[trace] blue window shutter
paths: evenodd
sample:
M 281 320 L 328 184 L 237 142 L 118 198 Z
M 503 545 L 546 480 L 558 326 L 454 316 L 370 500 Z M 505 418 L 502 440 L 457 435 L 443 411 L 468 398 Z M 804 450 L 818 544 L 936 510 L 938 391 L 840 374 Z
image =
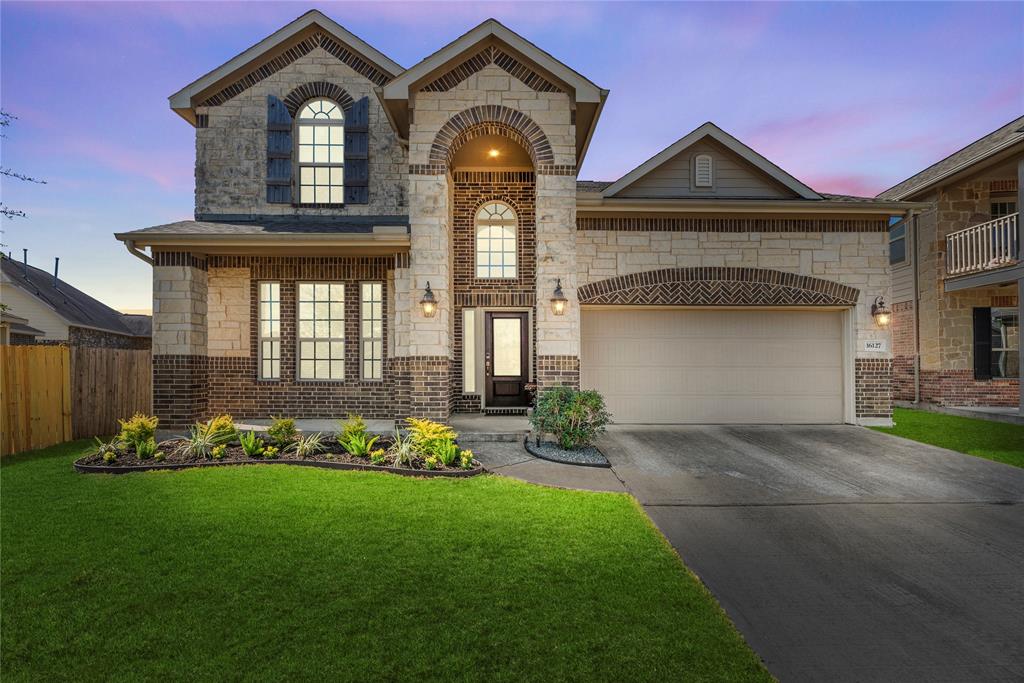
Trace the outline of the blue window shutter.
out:
M 267 95 L 267 173 L 266 182 L 268 203 L 292 203 L 292 119 L 284 103 L 275 96 Z
M 369 178 L 368 161 L 369 97 L 364 97 L 352 104 L 345 116 L 345 149 L 344 170 L 345 204 L 367 204 L 369 200 L 368 193 Z

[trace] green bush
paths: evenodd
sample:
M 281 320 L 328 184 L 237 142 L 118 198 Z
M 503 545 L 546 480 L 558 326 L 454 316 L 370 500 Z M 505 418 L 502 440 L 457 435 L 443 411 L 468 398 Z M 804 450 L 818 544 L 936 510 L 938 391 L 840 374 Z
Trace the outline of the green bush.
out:
M 350 413 L 344 421 L 339 420 L 341 430 L 337 436 L 338 443 L 343 443 L 353 436 L 365 436 L 367 432 L 367 426 L 363 418 L 359 415 Z
M 154 438 L 150 438 L 144 441 L 136 442 L 135 447 L 136 456 L 141 460 L 146 460 L 155 455 L 157 451 L 158 445 Z
M 295 452 L 298 457 L 305 458 L 321 453 L 327 450 L 322 433 L 318 432 L 297 437 L 289 448 Z
M 218 443 L 226 443 L 234 439 L 238 433 L 230 415 L 221 415 L 211 419 L 201 427 L 207 433 Z
M 272 422 L 270 426 L 267 430 L 268 437 L 277 445 L 279 449 L 286 447 L 296 439 L 298 434 L 294 419 L 278 417 L 279 418 L 272 418 Z
M 440 452 L 453 446 L 458 435 L 451 427 L 425 419 L 413 418 L 406 418 L 409 434 L 415 451 L 424 458 L 428 456 L 440 456 Z
M 369 457 L 375 443 L 380 438 L 377 436 L 370 437 L 365 431 L 361 432 L 352 432 L 346 440 L 339 436 L 339 444 L 350 454 L 357 457 Z
M 255 432 L 241 432 L 239 435 L 239 441 L 242 448 L 246 455 L 250 457 L 260 457 L 264 449 L 264 443 L 262 438 L 259 438 Z
M 592 390 L 581 391 L 568 387 L 555 387 L 542 392 L 538 398 L 536 407 L 530 418 L 531 425 L 537 434 L 551 434 L 562 448 L 571 450 L 592 444 L 598 435 L 604 432 L 605 427 L 610 421 L 610 414 L 606 411 L 603 398 L 599 392 Z
M 214 459 L 220 460 L 224 458 L 226 454 L 227 450 L 226 445 L 223 444 L 212 447 L 211 454 Z
M 142 413 L 137 413 L 127 420 L 118 420 L 121 430 L 118 436 L 118 440 L 124 443 L 132 446 L 138 451 L 139 445 L 155 438 L 155 434 L 158 423 L 158 418 L 154 416 L 148 416 Z

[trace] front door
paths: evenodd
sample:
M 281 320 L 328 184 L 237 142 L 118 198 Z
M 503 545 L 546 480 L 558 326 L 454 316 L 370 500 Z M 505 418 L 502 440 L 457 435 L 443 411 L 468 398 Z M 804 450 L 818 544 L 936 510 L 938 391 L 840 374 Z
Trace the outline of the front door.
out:
M 515 312 L 486 312 L 485 317 L 485 376 L 486 406 L 491 407 L 520 407 L 528 405 L 526 386 L 528 379 L 527 325 L 528 319 L 527 313 Z

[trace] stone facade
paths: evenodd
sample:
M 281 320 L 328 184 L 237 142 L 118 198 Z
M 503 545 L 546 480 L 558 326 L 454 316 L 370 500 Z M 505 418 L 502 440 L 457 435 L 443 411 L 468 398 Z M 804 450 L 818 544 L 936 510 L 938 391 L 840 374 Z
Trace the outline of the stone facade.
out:
M 1016 192 L 1016 181 L 983 176 L 939 189 L 932 195 L 921 199 L 933 203 L 934 208 L 921 214 L 916 221 L 918 253 L 912 266 L 917 269 L 920 349 L 920 400 L 941 405 L 962 406 L 1017 406 L 1019 402 L 1019 381 L 1015 379 L 974 379 L 973 309 L 977 307 L 1016 307 L 1016 286 L 978 288 L 946 293 L 944 286 L 946 275 L 946 238 L 950 233 L 990 220 L 991 202 L 1015 198 L 1006 192 Z M 915 398 L 914 383 L 913 308 L 916 303 L 912 300 L 894 302 L 894 395 L 897 400 L 911 401 Z
M 246 89 L 219 103 L 197 107 L 197 114 L 204 117 L 205 127 L 196 128 L 196 215 L 405 215 L 407 211 L 407 156 L 373 91 L 376 84 L 322 47 L 315 47 L 309 52 Z M 267 127 L 267 96 L 272 95 L 283 100 L 294 90 L 312 82 L 326 82 L 340 87 L 354 100 L 369 96 L 369 203 L 338 208 L 296 208 L 287 204 L 266 203 Z
M 154 266 L 154 411 L 171 428 L 225 412 L 242 419 L 280 414 L 301 417 L 337 417 L 355 411 L 370 419 L 421 416 L 446 421 L 453 412 L 480 410 L 483 390 L 463 393 L 464 309 L 529 312 L 530 378 L 540 388 L 580 385 L 581 306 L 606 304 L 831 306 L 854 309 L 856 413 L 859 419 L 885 419 L 891 414 L 891 353 L 860 351 L 863 341 L 889 341 L 888 332 L 876 328 L 870 314 L 871 301 L 890 292 L 885 219 L 856 217 L 690 216 L 681 204 L 677 216 L 625 215 L 577 215 L 577 104 L 571 91 L 505 49 L 488 42 L 423 81 L 408 97 L 408 141 L 399 140 L 374 90 L 388 78 L 322 33 L 311 33 L 257 70 L 233 76 L 196 106 L 196 218 L 265 217 L 314 217 L 326 226 L 330 217 L 408 217 L 410 247 L 389 255 L 329 257 L 309 246 L 302 256 L 209 255 L 157 250 Z M 267 203 L 267 98 L 274 95 L 292 112 L 310 95 L 329 94 L 342 105 L 369 96 L 369 203 L 326 208 Z M 345 379 L 330 381 L 297 380 L 296 290 L 302 280 L 342 282 L 345 286 L 345 340 Z M 475 214 L 480 205 L 493 199 L 508 203 L 517 213 L 517 277 L 505 280 L 479 279 L 475 272 Z M 380 281 L 385 292 L 383 378 L 361 379 L 359 284 Z M 280 284 L 281 348 L 280 379 L 259 378 L 259 282 L 271 280 Z M 495 134 L 524 149 L 533 168 L 484 169 L 452 167 L 466 145 Z M 418 302 L 429 282 L 437 301 L 437 314 L 427 317 Z M 558 283 L 569 301 L 564 315 L 555 315 L 548 303 Z

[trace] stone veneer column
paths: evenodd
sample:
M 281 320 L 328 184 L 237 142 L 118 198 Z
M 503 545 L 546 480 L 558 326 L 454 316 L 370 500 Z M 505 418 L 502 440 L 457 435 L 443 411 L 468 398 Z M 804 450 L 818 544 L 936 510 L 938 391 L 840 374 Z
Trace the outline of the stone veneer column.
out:
M 576 179 L 574 175 L 559 175 L 537 174 L 536 179 L 536 249 L 537 255 L 536 278 L 536 325 L 537 383 L 540 390 L 555 386 L 579 387 L 580 349 L 580 309 L 577 294 L 576 211 Z M 569 302 L 564 315 L 557 316 L 551 311 L 550 301 L 558 279 Z
M 206 388 L 207 344 L 207 298 L 208 286 L 206 261 L 188 253 L 176 252 L 159 252 L 154 255 L 153 279 L 153 410 L 163 428 L 183 427 L 205 417 L 207 402 Z
M 446 422 L 450 414 L 450 373 L 452 350 L 451 241 L 451 181 L 446 175 L 432 175 L 410 175 L 409 207 L 411 239 L 410 264 L 407 273 L 396 273 L 396 357 L 397 396 L 401 417 L 408 415 Z M 433 318 L 424 317 L 419 303 L 428 281 L 437 300 L 437 312 Z

